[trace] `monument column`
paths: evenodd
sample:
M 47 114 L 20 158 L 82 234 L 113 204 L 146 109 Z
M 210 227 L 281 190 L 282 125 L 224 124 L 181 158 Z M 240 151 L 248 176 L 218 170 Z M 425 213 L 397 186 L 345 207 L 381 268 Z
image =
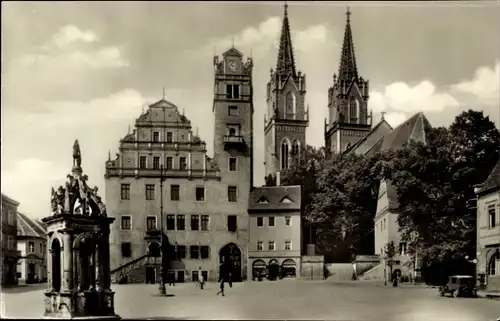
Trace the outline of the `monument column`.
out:
M 72 278 L 73 274 L 72 269 L 73 269 L 72 262 L 73 255 L 72 254 L 72 237 L 70 233 L 66 232 L 63 236 L 63 246 L 64 260 L 63 267 L 64 265 L 63 276 L 63 288 L 65 291 L 69 291 L 73 289 L 73 285 Z

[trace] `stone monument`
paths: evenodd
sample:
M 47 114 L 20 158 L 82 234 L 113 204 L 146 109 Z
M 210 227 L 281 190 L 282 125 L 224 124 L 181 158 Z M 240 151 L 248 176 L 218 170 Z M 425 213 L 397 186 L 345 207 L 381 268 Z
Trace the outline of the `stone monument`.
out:
M 60 186 L 57 190 L 52 189 L 51 204 L 52 214 L 42 220 L 47 224 L 47 238 L 48 258 L 47 262 L 48 276 L 48 288 L 45 292 L 45 310 L 44 317 L 51 318 L 76 318 L 121 319 L 114 311 L 114 293 L 110 288 L 111 281 L 110 274 L 109 239 L 110 224 L 115 220 L 106 216 L 106 208 L 97 193 L 97 187 L 91 188 L 87 185 L 88 175 L 84 175 L 81 166 L 81 153 L 77 139 L 73 147 L 73 167 L 64 186 Z

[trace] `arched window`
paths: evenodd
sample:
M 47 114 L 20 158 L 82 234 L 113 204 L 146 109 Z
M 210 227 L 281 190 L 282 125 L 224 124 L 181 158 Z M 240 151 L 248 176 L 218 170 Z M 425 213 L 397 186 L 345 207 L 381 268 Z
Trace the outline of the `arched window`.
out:
M 499 273 L 500 266 L 498 266 L 498 260 L 500 260 L 500 256 L 499 252 L 496 252 L 496 253 L 492 255 L 488 263 L 488 267 L 487 272 L 488 275 L 494 275 L 499 274 L 498 271 Z
M 295 94 L 291 91 L 289 91 L 286 95 L 285 103 L 286 105 L 286 109 L 285 114 L 286 112 L 286 118 L 290 118 L 295 119 L 296 117 L 296 99 Z
M 287 141 L 285 139 L 282 143 L 281 148 L 281 169 L 287 169 L 288 167 L 289 148 L 289 145 Z
M 298 141 L 294 141 L 292 145 L 292 156 L 295 157 L 299 157 L 300 155 L 299 143 Z
M 352 123 L 358 123 L 359 119 L 359 112 L 360 114 L 359 107 L 359 101 L 353 97 L 351 97 L 349 101 L 349 122 Z
M 61 281 L 62 277 L 61 268 L 61 245 L 58 239 L 54 238 L 52 242 L 51 248 L 52 262 L 52 287 L 53 291 L 58 292 L 61 290 Z

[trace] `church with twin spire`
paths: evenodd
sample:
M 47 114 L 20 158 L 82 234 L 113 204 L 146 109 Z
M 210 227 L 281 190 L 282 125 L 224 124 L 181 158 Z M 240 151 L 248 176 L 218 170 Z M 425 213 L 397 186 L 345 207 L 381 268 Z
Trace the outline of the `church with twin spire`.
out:
M 213 157 L 207 156 L 207 143 L 192 129 L 191 122 L 175 104 L 163 99 L 151 105 L 136 119 L 134 129 L 121 138 L 119 151 L 113 159 L 110 154 L 105 164 L 106 203 L 109 215 L 117 218 L 110 231 L 111 273 L 114 282 L 143 283 L 157 283 L 161 277 L 174 282 L 197 281 L 201 276 L 206 280 L 217 280 L 220 263 L 225 264 L 233 282 L 264 277 L 272 279 L 291 277 L 321 278 L 323 271 L 323 259 L 315 254 L 308 237 L 304 237 L 301 187 L 280 185 L 280 172 L 290 167 L 294 157 L 299 157 L 307 145 L 306 134 L 310 119 L 306 97 L 307 87 L 306 75 L 297 68 L 293 49 L 288 7 L 285 3 L 276 67 L 270 70 L 266 91 L 264 126 L 264 146 L 254 146 L 253 58 L 247 58 L 234 46 L 213 59 L 214 87 L 212 112 L 214 121 Z M 333 84 L 328 90 L 329 117 L 324 126 L 325 148 L 328 153 L 369 153 L 380 149 L 394 131 L 383 119 L 372 129 L 372 115 L 368 108 L 369 82 L 358 74 L 351 29 L 350 12 L 348 12 L 338 74 L 333 74 Z M 276 183 L 258 187 L 254 186 L 254 161 L 264 161 L 266 178 Z M 265 148 L 264 160 L 254 160 L 254 148 Z M 418 118 L 410 126 L 422 129 L 422 117 Z M 162 261 L 169 267 L 164 274 L 160 274 Z

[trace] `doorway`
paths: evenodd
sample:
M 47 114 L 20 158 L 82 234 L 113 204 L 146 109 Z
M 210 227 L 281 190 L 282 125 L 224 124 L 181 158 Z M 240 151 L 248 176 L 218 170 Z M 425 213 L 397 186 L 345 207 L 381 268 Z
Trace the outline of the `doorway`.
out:
M 27 283 L 34 283 L 35 281 L 35 272 L 36 274 L 35 268 L 35 264 L 31 263 L 29 263 L 28 266 L 28 272 L 27 279 Z
M 153 267 L 146 267 L 146 283 L 149 284 L 155 284 L 156 282 L 156 269 Z
M 219 253 L 220 263 L 224 262 L 225 266 L 229 269 L 226 271 L 230 273 L 232 282 L 242 282 L 241 261 L 241 251 L 237 245 L 233 243 L 230 243 L 221 248 Z M 229 275 L 224 276 L 228 281 Z

